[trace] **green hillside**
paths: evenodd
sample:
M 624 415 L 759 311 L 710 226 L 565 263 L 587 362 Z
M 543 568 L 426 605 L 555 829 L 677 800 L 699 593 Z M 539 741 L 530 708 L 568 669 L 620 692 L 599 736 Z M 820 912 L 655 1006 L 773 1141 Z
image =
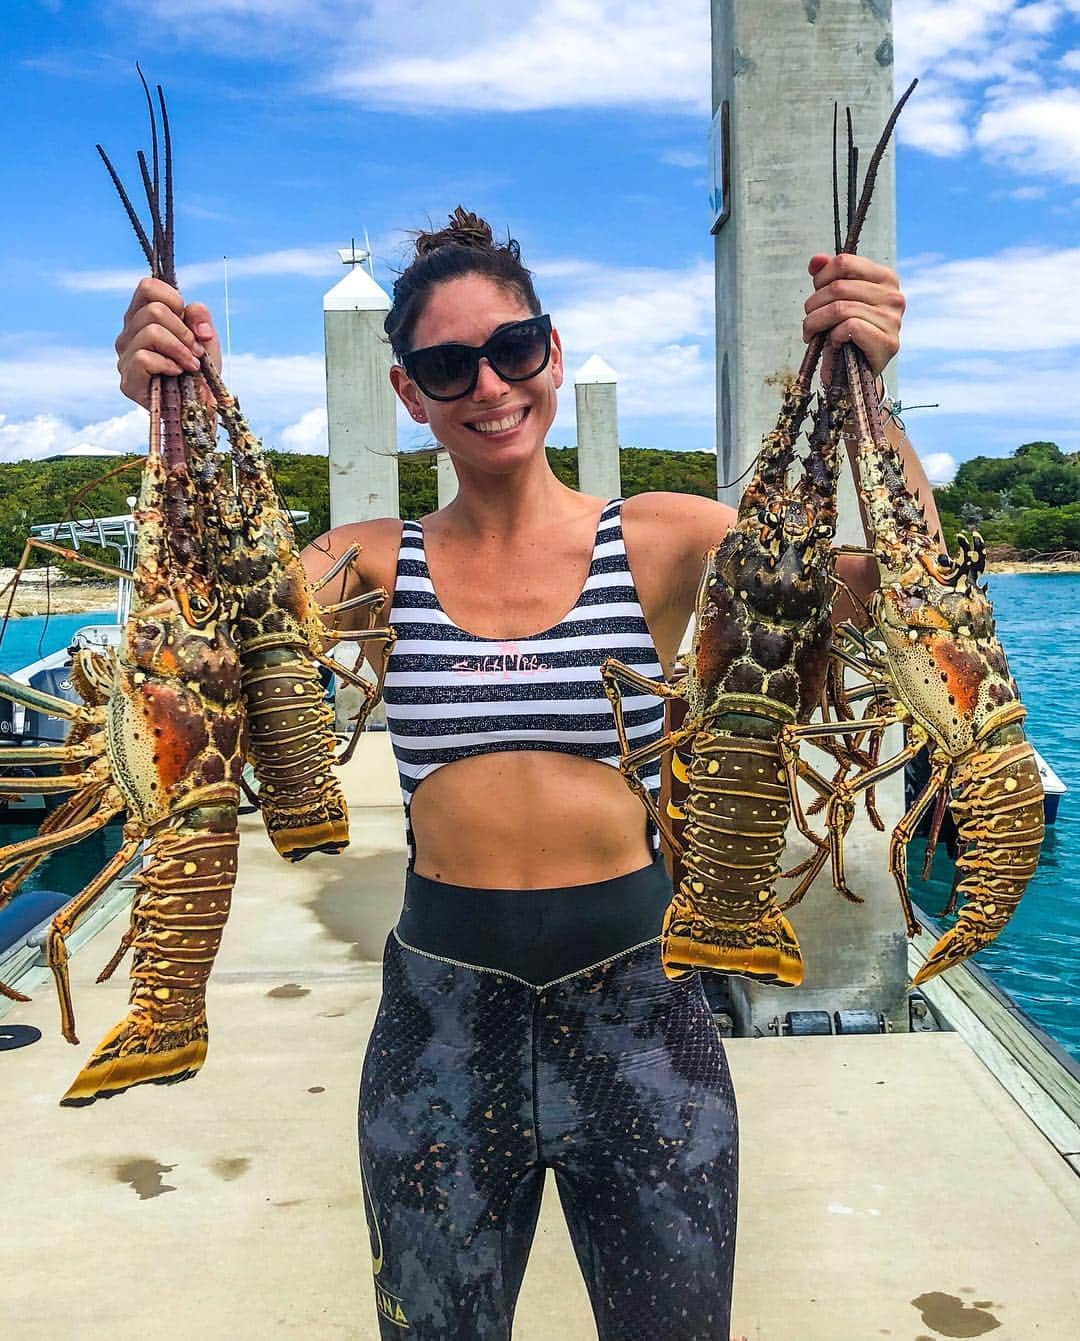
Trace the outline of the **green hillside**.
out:
M 977 528 L 992 545 L 1042 553 L 1080 549 L 1080 453 L 1064 454 L 1053 442 L 1024 443 L 1009 457 L 977 457 L 961 465 L 952 484 L 934 491 L 949 544 L 959 529 Z M 0 463 L 0 566 L 16 564 L 30 525 L 70 516 L 110 515 L 127 511 L 126 498 L 137 489 L 139 456 L 112 461 L 90 458 Z M 627 496 L 653 490 L 670 490 L 714 496 L 716 459 L 711 453 L 628 448 L 621 450 L 623 490 Z M 290 507 L 309 509 L 312 520 L 301 531 L 300 541 L 307 542 L 329 525 L 328 469 L 326 456 L 268 452 L 282 497 Z M 431 457 L 403 457 L 400 461 L 401 515 L 414 519 L 436 508 L 436 475 Z M 576 485 L 576 450 L 559 447 L 548 452 L 554 472 L 567 484 Z M 96 482 L 124 461 L 132 468 Z

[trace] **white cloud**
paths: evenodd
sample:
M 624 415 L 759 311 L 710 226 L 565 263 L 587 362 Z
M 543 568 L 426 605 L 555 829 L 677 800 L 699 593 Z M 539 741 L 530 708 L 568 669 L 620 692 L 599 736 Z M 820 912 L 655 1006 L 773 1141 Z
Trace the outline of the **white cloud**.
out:
M 230 278 L 252 278 L 288 275 L 306 277 L 320 277 L 337 274 L 342 270 L 335 244 L 322 245 L 281 249 L 245 256 L 229 257 Z M 146 273 L 144 269 L 81 270 L 60 272 L 55 276 L 56 282 L 65 288 L 80 291 L 117 292 L 130 293 Z M 184 266 L 178 269 L 178 284 L 183 291 L 222 281 L 224 270 L 223 257 Z
M 1007 359 L 962 360 L 934 365 L 921 359 L 913 373 L 906 362 L 903 380 L 904 399 L 913 404 L 938 402 L 934 415 L 989 420 L 1011 425 L 1017 440 L 1052 440 L 1060 443 L 1080 430 L 1080 388 L 1073 361 L 1015 357 Z
M 950 483 L 955 476 L 958 464 L 955 458 L 948 452 L 931 452 L 920 458 L 927 477 L 931 485 L 937 487 Z
M 483 0 L 460 0 L 450 7 L 440 0 L 309 0 L 196 0 L 180 9 L 168 0 L 128 0 L 135 15 L 177 31 L 182 40 L 303 62 L 308 88 L 370 105 L 408 112 L 480 110 L 522 111 L 574 107 L 661 107 L 705 115 L 709 114 L 710 32 L 708 0 L 684 0 L 676 12 L 651 0 L 548 0 L 541 6 L 512 5 L 508 11 Z
M 903 276 L 903 288 L 910 303 L 904 329 L 904 350 L 909 353 L 926 350 L 981 351 L 1013 351 L 1022 355 L 1029 351 L 1080 347 L 1080 307 L 1062 298 L 1080 292 L 1080 247 L 1059 249 L 1015 247 L 994 255 L 917 267 Z M 1002 318 L 1002 305 L 1007 309 L 1007 320 Z
M 667 149 L 660 154 L 660 161 L 666 165 L 689 169 L 696 169 L 706 167 L 707 159 L 705 152 L 681 149 Z
M 325 454 L 328 449 L 327 434 L 328 420 L 325 406 L 320 406 L 307 411 L 294 423 L 283 429 L 279 436 L 277 445 L 283 450 L 291 452 Z
M 145 415 L 119 392 L 115 355 L 113 351 L 45 346 L 30 348 L 5 339 L 5 345 L 19 348 L 14 357 L 0 357 L 0 401 L 5 413 L 3 444 L 9 459 L 54 454 L 85 442 L 128 450 L 145 448 Z M 233 355 L 230 382 L 255 432 L 271 446 L 277 446 L 279 436 L 325 399 L 325 367 L 321 354 L 267 357 L 241 353 Z
M 1048 174 L 1075 180 L 1080 153 L 1080 130 L 1074 110 L 1080 91 L 1068 83 L 1068 72 L 1080 67 L 1069 55 L 1052 64 L 1053 43 L 1067 12 L 1062 0 L 906 0 L 894 7 L 898 87 L 917 73 L 923 82 L 899 122 L 898 134 L 904 143 L 939 156 L 956 156 L 976 145 L 990 161 L 1002 162 L 1019 174 Z M 1074 0 L 1066 7 L 1076 13 Z
M 142 409 L 133 408 L 126 413 L 94 423 L 79 425 L 59 415 L 42 413 L 26 419 L 12 420 L 0 414 L 0 460 L 9 461 L 49 457 L 83 446 L 91 446 L 119 453 L 144 451 L 147 443 L 148 417 Z
M 547 279 L 553 270 L 561 269 L 561 281 L 544 285 L 553 292 L 550 304 L 563 340 L 569 372 L 557 424 L 565 429 L 573 423 L 573 374 L 592 354 L 600 354 L 618 373 L 619 413 L 642 418 L 679 418 L 700 424 L 711 424 L 714 413 L 713 307 L 714 301 L 712 263 L 698 259 L 680 268 L 610 267 L 584 262 L 538 265 L 535 269 Z
M 671 11 L 648 0 L 554 0 L 517 14 L 509 24 L 505 13 L 483 0 L 464 0 L 450 8 L 439 0 L 374 0 L 369 16 L 356 27 L 357 45 L 346 45 L 325 84 L 331 91 L 373 105 L 413 111 L 448 109 L 523 111 L 569 107 L 656 106 L 707 114 L 710 64 L 708 8 L 704 0 L 685 0 L 675 21 Z
M 975 135 L 976 142 L 992 157 L 1002 158 L 1017 170 L 1050 174 L 1071 182 L 1080 182 L 1080 88 L 1029 96 L 1022 95 L 999 100 L 981 116 Z
M 970 145 L 970 136 L 963 120 L 968 106 L 966 99 L 942 93 L 935 94 L 921 86 L 905 108 L 900 123 L 903 129 L 903 139 L 906 144 L 937 156 L 950 157 L 964 151 Z

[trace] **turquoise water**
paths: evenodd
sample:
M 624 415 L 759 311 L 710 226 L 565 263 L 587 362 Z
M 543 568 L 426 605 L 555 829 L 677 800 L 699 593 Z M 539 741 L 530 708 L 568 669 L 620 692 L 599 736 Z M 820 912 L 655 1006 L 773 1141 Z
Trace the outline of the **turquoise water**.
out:
M 1036 876 L 1016 914 L 996 943 L 978 956 L 978 961 L 1033 1018 L 1075 1056 L 1080 1057 L 1080 574 L 993 576 L 991 586 L 1000 633 L 1029 712 L 1028 729 L 1035 744 L 1070 788 L 1047 840 Z M 12 621 L 0 649 L 0 671 L 12 671 L 46 652 L 66 646 L 73 632 L 84 623 L 111 620 L 109 612 L 98 614 L 53 616 L 42 636 L 45 620 L 28 618 Z M 38 886 L 74 891 L 100 867 L 114 847 L 119 830 L 114 827 L 106 836 L 90 839 L 69 853 L 57 855 L 32 878 Z M 952 868 L 946 854 L 939 850 L 930 883 L 918 879 L 922 845 L 914 844 L 910 871 L 915 896 L 929 912 L 939 912 L 948 897 Z M 10 843 L 32 830 L 0 825 L 0 843 Z
M 1025 1010 L 1074 1056 L 1080 1059 L 1080 574 L 1003 575 L 990 578 L 999 634 L 1029 714 L 1026 725 L 1030 739 L 1070 789 L 1061 802 L 1057 823 L 1048 830 L 1039 867 L 1016 913 L 996 941 L 977 956 L 977 962 Z M 941 912 L 951 887 L 952 863 L 939 850 L 929 883 L 917 878 L 923 847 L 913 843 L 909 869 L 914 897 L 931 913 Z
M 50 619 L 27 617 L 12 620 L 0 645 L 0 671 L 9 673 L 69 644 L 74 632 L 88 624 L 113 622 L 114 614 L 111 610 L 78 614 L 53 615 Z M 51 889 L 74 894 L 102 867 L 117 849 L 121 836 L 119 826 L 114 825 L 105 831 L 91 835 L 74 847 L 61 850 L 47 859 L 25 882 L 24 889 Z M 7 846 L 34 835 L 37 824 L 0 823 L 0 845 Z
M 99 623 L 114 623 L 115 612 L 110 610 L 77 614 L 56 614 L 47 620 L 43 617 L 25 617 L 12 619 L 9 623 L 0 648 L 0 672 L 10 673 L 37 660 L 43 656 L 66 647 L 77 630 L 85 625 Z

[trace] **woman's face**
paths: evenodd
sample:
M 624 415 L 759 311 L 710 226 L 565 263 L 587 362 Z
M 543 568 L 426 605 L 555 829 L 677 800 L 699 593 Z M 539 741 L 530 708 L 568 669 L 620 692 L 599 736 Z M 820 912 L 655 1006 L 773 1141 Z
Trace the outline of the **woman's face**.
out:
M 563 380 L 562 352 L 558 334 L 553 329 L 550 361 L 538 375 L 524 382 L 504 382 L 485 359 L 481 361 L 476 385 L 470 395 L 447 403 L 426 398 L 400 365 L 393 365 L 390 377 L 400 398 L 416 422 L 428 423 L 436 440 L 449 450 L 456 464 L 499 473 L 511 471 L 542 448 L 556 411 L 557 391 Z M 516 291 L 481 275 L 469 275 L 440 283 L 431 292 L 414 330 L 411 344 L 414 350 L 446 342 L 482 346 L 499 326 L 533 316 Z

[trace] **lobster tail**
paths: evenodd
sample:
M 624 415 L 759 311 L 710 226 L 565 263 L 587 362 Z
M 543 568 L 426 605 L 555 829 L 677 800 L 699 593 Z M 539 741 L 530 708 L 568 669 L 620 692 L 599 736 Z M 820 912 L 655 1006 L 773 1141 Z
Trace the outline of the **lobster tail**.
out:
M 206 986 L 229 912 L 237 864 L 236 806 L 230 792 L 221 806 L 205 806 L 188 811 L 180 828 L 162 831 L 152 842 L 133 908 L 130 941 L 134 948 L 129 1009 L 126 1017 L 105 1036 L 61 1100 L 62 1106 L 83 1106 L 143 1083 L 173 1083 L 189 1078 L 201 1068 L 207 1052 Z
M 1008 922 L 1035 872 L 1044 835 L 1043 789 L 1031 744 L 1024 740 L 985 746 L 956 766 L 950 804 L 957 826 L 961 851 L 958 859 L 955 897 L 963 901 L 957 921 L 936 943 L 913 982 L 917 986 L 990 944 Z
M 663 924 L 661 947 L 664 970 L 672 977 L 695 968 L 734 973 L 767 982 L 798 986 L 803 976 L 803 958 L 791 924 L 776 907 L 772 888 L 779 872 L 791 802 L 775 737 L 732 736 L 702 731 L 698 736 L 690 769 L 683 876 Z

